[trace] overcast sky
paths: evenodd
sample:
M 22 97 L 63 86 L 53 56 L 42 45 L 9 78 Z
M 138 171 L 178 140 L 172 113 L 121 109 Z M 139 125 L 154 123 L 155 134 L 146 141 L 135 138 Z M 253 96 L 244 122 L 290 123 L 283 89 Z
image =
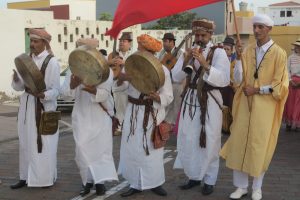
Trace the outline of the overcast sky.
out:
M 270 4 L 281 2 L 285 2 L 290 0 L 244 0 L 244 1 L 248 2 L 250 10 L 252 7 L 252 10 L 256 11 L 257 7 L 266 7 Z M 6 4 L 9 2 L 16 2 L 27 1 L 25 0 L 0 0 L 0 8 L 6 8 Z M 237 11 L 238 9 L 238 3 L 242 1 L 242 0 L 235 0 L 236 8 Z

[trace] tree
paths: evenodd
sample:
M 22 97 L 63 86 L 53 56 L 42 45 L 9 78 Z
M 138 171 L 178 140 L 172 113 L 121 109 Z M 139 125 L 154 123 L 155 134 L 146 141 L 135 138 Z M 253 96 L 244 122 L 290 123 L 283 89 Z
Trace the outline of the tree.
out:
M 187 12 L 184 12 L 169 16 L 168 17 L 159 19 L 156 23 L 145 28 L 148 29 L 160 29 L 164 30 L 177 28 L 182 30 L 191 29 L 191 24 L 194 19 L 196 19 L 197 15 L 196 13 Z
M 113 19 L 112 15 L 110 13 L 104 12 L 100 14 L 99 19 L 101 21 L 112 21 Z

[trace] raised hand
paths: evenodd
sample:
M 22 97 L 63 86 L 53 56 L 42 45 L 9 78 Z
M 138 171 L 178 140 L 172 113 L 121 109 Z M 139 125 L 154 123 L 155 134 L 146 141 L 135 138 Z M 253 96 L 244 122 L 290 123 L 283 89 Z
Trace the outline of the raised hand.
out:
M 80 78 L 72 74 L 71 76 L 70 87 L 72 89 L 74 89 L 80 85 L 82 81 L 81 80 Z
M 15 69 L 13 69 L 13 80 L 14 82 L 18 82 L 20 80 L 17 73 Z

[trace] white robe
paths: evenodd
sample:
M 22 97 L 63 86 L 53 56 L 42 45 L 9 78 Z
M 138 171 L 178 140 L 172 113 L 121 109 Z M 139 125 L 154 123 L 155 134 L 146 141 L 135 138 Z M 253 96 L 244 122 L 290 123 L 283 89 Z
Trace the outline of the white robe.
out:
M 212 97 L 208 94 L 207 113 L 205 126 L 206 134 L 206 148 L 200 148 L 200 132 L 201 128 L 200 117 L 201 113 L 197 95 L 197 90 L 194 89 L 192 113 L 195 111 L 195 115 L 192 120 L 189 115 L 189 105 L 191 96 L 189 95 L 192 89 L 188 89 L 188 91 L 184 98 L 179 122 L 177 144 L 178 155 L 175 161 L 174 168 L 183 168 L 185 173 L 190 180 L 204 180 L 205 183 L 211 185 L 215 185 L 217 178 L 219 166 L 219 152 L 221 145 L 222 112 L 218 105 Z M 215 49 L 211 67 L 209 74 L 205 73 L 203 79 L 207 84 L 217 87 L 224 87 L 228 85 L 230 81 L 230 64 L 224 50 L 222 49 Z M 174 80 L 179 81 L 183 79 L 186 75 L 182 70 L 182 65 L 184 59 L 182 55 L 172 71 L 173 77 Z M 221 106 L 223 103 L 221 93 L 217 90 L 212 90 L 211 92 L 219 103 Z M 207 57 L 210 47 L 214 45 L 210 41 L 203 53 L 204 57 Z M 185 113 L 183 118 L 183 109 L 185 101 L 187 103 Z M 199 62 L 195 60 L 195 66 L 197 70 L 200 66 Z M 194 71 L 192 77 L 196 76 Z
M 76 151 L 75 160 L 80 170 L 83 186 L 88 182 L 101 183 L 108 180 L 118 180 L 113 158 L 112 153 L 113 144 L 112 143 L 112 121 L 110 117 L 113 115 L 113 99 L 111 95 L 111 90 L 113 82 L 113 75 L 111 70 L 108 80 L 98 85 L 96 95 L 94 95 L 82 90 L 83 86 L 82 84 L 72 90 L 70 88 L 70 78 L 71 74 L 69 70 L 61 89 L 61 93 L 63 98 L 70 96 L 76 100 L 73 108 L 72 117 L 73 134 L 76 146 L 75 153 Z M 99 101 L 109 111 L 110 116 L 103 110 L 99 104 Z
M 116 112 L 115 116 L 119 121 L 121 126 L 123 123 L 124 117 L 126 109 L 128 97 L 127 96 L 127 89 L 123 87 L 113 87 L 112 91 L 113 93 L 114 100 Z M 120 56 L 122 57 L 124 61 L 133 53 L 129 50 L 124 54 L 121 52 L 119 52 Z M 117 80 L 113 82 L 116 82 L 113 84 L 116 84 Z M 123 69 L 122 71 L 124 71 Z
M 38 154 L 37 147 L 37 134 L 35 114 L 35 106 L 36 98 L 25 91 L 20 97 L 20 104 L 18 116 L 19 153 L 19 171 L 21 180 L 26 180 L 29 187 L 44 187 L 53 185 L 57 177 L 57 157 L 58 131 L 53 135 L 42 135 L 42 152 Z M 56 100 L 59 92 L 60 67 L 56 58 L 51 58 L 45 72 L 45 79 L 46 87 L 45 98 L 40 101 L 43 104 L 45 111 L 55 111 L 57 106 Z M 37 56 L 33 55 L 33 60 L 40 70 L 48 51 L 44 51 Z M 17 91 L 24 91 L 25 87 L 22 78 L 18 83 L 13 81 L 12 82 L 12 87 Z
M 172 87 L 174 99 L 171 103 L 171 104 L 166 107 L 166 114 L 165 121 L 169 123 L 174 124 L 176 123 L 177 116 L 180 109 L 181 101 L 182 101 L 181 94 L 183 90 L 183 84 L 184 80 L 183 80 L 180 82 L 175 82 L 173 79 L 172 82 Z M 166 53 L 165 49 L 164 51 L 163 49 L 159 55 L 159 59 L 162 60 L 164 57 Z M 181 58 L 179 57 L 184 53 L 184 49 L 180 49 L 177 54 L 177 59 Z M 175 48 L 173 48 L 171 52 L 173 53 L 175 50 Z
M 143 128 L 143 123 L 145 106 L 134 105 L 135 109 L 133 110 L 138 110 L 137 114 L 134 113 L 132 121 L 136 124 L 134 134 L 129 136 L 130 131 L 132 108 L 133 104 L 128 103 L 124 120 L 121 144 L 120 155 L 119 173 L 130 183 L 130 187 L 141 190 L 153 188 L 161 185 L 165 182 L 165 178 L 163 156 L 163 148 L 158 149 L 154 149 L 151 139 L 153 120 L 150 113 L 146 134 L 150 155 L 147 156 L 143 147 L 143 137 L 144 133 Z M 165 82 L 162 88 L 158 91 L 160 96 L 161 102 L 160 104 L 155 102 L 153 103 L 154 111 L 157 115 L 157 124 L 161 123 L 165 117 L 165 108 L 173 99 L 172 87 L 169 72 L 167 68 L 163 67 L 165 75 Z M 127 88 L 128 95 L 134 98 L 139 98 L 140 92 L 127 82 L 122 84 L 127 84 Z

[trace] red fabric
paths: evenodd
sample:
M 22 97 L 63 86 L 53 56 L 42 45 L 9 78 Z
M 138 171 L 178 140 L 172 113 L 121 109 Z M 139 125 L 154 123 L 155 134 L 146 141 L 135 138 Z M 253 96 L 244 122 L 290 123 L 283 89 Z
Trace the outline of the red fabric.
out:
M 285 109 L 283 115 L 283 120 L 286 124 L 291 126 L 294 127 L 300 127 L 300 88 L 294 89 L 296 88 L 292 88 L 292 86 L 289 86 L 289 93 L 288 98 L 285 105 Z M 296 83 L 300 83 L 300 77 L 298 76 L 292 76 L 292 80 Z
M 225 0 L 146 0 L 148 1 L 142 0 L 121 0 L 116 11 L 114 19 L 112 28 L 106 32 L 106 35 L 110 35 L 116 39 L 121 30 L 133 25 L 148 22 L 160 18 L 175 14 L 183 11 L 213 3 L 224 1 Z

